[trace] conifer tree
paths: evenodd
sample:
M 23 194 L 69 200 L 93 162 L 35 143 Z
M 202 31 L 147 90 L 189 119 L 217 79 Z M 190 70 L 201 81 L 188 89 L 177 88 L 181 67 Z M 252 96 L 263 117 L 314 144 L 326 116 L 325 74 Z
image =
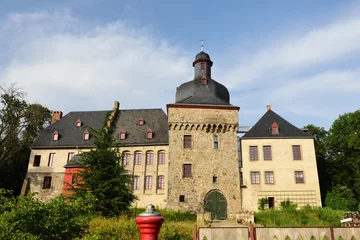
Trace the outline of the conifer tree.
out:
M 106 216 L 116 216 L 125 211 L 129 208 L 131 204 L 136 198 L 133 193 L 131 187 L 131 176 L 128 175 L 126 170 L 121 163 L 121 158 L 119 155 L 119 148 L 115 146 L 114 141 L 111 136 L 110 132 L 110 128 L 106 127 L 103 129 L 91 132 L 92 136 L 95 137 L 95 148 L 83 155 L 80 161 L 80 166 L 83 170 L 78 173 L 79 180 L 76 186 L 71 187 L 74 193 L 73 198 L 79 200 L 79 198 L 83 200 L 85 204 L 92 204 L 95 210 Z

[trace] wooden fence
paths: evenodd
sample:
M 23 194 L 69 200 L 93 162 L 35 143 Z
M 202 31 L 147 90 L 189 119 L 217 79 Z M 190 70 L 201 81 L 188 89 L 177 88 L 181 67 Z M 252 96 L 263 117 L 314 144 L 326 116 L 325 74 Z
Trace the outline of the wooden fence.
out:
M 360 240 L 360 227 L 254 227 L 251 224 L 250 227 L 228 227 L 204 228 L 200 228 L 195 232 L 194 233 L 194 240 Z

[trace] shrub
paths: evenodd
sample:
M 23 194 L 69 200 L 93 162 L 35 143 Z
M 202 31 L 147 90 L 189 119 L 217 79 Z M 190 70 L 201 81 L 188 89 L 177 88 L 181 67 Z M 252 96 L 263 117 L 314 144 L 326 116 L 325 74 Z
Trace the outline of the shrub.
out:
M 34 199 L 32 195 L 27 196 L 20 196 L 16 198 L 16 201 L 8 211 L 4 211 L 0 216 L 0 239 L 66 239 L 72 239 L 81 235 L 86 227 L 90 219 L 89 215 L 86 215 L 81 207 L 73 204 L 68 204 L 62 196 L 56 198 L 47 203 L 44 203 Z
M 356 201 L 354 193 L 350 189 L 345 186 L 341 186 L 337 185 L 329 192 L 327 194 L 325 200 L 325 205 L 335 210 L 340 210 L 349 211 L 356 210 L 357 201 Z
M 258 200 L 258 209 L 261 210 L 265 210 L 265 205 L 269 204 L 268 203 L 268 198 L 262 198 Z

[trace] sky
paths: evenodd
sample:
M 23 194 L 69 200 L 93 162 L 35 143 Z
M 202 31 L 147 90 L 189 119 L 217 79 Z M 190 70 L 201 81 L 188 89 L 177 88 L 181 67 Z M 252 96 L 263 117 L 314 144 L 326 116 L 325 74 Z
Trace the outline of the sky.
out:
M 166 104 L 175 102 L 176 87 L 193 79 L 192 63 L 196 54 L 200 51 L 200 40 L 205 39 L 204 51 L 208 53 L 213 61 L 212 78 L 226 86 L 230 93 L 230 101 L 232 105 L 240 106 L 239 121 L 240 126 L 253 126 L 265 112 L 267 104 L 271 104 L 273 110 L 297 127 L 313 124 L 328 129 L 339 115 L 359 109 L 360 93 L 360 2 L 343 0 L 261 1 L 246 0 L 220 1 L 195 1 L 135 0 L 131 1 L 111 0 L 0 0 L 0 86 L 9 86 L 14 84 L 25 92 L 27 101 L 41 104 L 52 110 L 60 110 L 64 112 L 112 109 L 115 100 L 120 102 L 120 109 L 159 108 L 166 110 Z

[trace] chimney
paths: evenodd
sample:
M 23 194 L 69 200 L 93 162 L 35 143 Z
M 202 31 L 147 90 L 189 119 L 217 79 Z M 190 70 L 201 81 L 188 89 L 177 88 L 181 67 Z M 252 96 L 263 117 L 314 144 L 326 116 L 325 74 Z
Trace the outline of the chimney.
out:
M 52 113 L 51 124 L 52 124 L 61 119 L 62 117 L 62 112 L 60 111 L 53 111 Z
M 116 101 L 114 102 L 114 106 L 113 110 L 119 110 L 119 107 L 120 105 L 118 101 Z
M 270 111 L 271 109 L 271 105 L 267 105 L 266 107 L 268 112 L 269 109 Z

